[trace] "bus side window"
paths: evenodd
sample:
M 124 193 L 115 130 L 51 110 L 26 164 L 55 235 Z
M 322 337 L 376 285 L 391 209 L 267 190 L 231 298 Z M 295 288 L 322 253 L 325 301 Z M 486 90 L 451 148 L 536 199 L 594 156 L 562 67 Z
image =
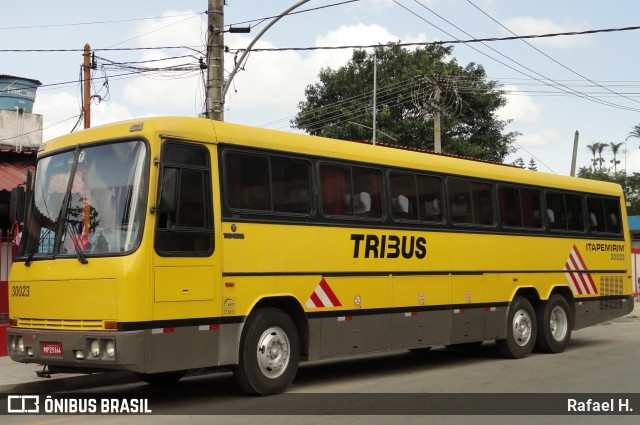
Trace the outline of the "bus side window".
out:
M 563 194 L 555 192 L 546 192 L 547 219 L 549 224 L 549 228 L 553 230 L 567 230 L 566 221 L 566 215 Z
M 415 175 L 403 173 L 389 173 L 389 184 L 391 200 L 391 211 L 394 219 L 400 219 L 417 220 L 417 199 L 416 180 Z
M 271 177 L 273 196 L 273 201 L 274 211 L 294 213 L 311 213 L 311 181 L 310 166 L 309 162 L 301 160 L 285 158 L 277 158 L 271 158 Z
M 587 206 L 589 214 L 589 227 L 591 231 L 598 232 L 602 232 L 620 234 L 620 207 L 618 199 L 608 199 L 606 198 L 587 196 Z
M 353 211 L 351 205 L 347 205 L 346 200 L 347 195 L 351 196 L 351 180 L 350 171 L 348 167 L 333 165 L 322 165 L 320 170 L 321 178 L 322 204 L 323 212 L 329 215 L 352 215 Z
M 564 194 L 567 213 L 567 229 L 571 231 L 584 231 L 585 229 L 584 223 L 583 206 L 583 196 L 579 195 L 569 194 Z
M 232 152 L 228 152 L 225 158 L 225 164 L 227 189 L 227 201 L 230 208 L 237 209 L 270 210 L 269 169 L 268 158 L 265 156 Z
M 470 191 L 470 183 L 464 180 L 451 178 L 447 182 L 447 187 L 449 199 L 449 209 L 452 222 L 458 224 L 472 224 L 473 222 Z
M 378 170 L 359 167 L 352 167 L 353 179 L 353 190 L 352 199 L 354 199 L 354 211 L 355 215 L 361 217 L 378 218 L 382 218 L 381 191 L 381 174 Z
M 606 232 L 606 222 L 604 210 L 603 199 L 595 197 L 587 197 L 587 205 L 589 216 L 588 224 L 591 231 L 600 232 Z
M 442 201 L 443 197 L 442 190 L 442 182 L 439 177 L 429 176 L 417 176 L 418 191 L 418 195 L 420 211 L 420 220 L 430 222 L 441 223 L 443 218 Z
M 522 217 L 520 193 L 519 188 L 507 187 L 500 187 L 498 193 L 500 217 L 500 223 L 502 226 L 513 227 L 522 227 Z
M 356 167 L 328 164 L 323 164 L 320 168 L 322 210 L 324 214 L 365 218 L 382 218 L 381 189 L 381 174 L 379 170 L 360 167 Z
M 523 221 L 523 227 L 534 229 L 542 229 L 542 217 L 541 213 L 542 207 L 542 194 L 541 190 L 521 188 L 520 193 L 521 208 Z

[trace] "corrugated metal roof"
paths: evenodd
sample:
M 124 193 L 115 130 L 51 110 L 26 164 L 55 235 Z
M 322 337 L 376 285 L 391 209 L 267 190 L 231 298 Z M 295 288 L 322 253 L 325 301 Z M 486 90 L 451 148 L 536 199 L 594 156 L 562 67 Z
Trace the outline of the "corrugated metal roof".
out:
M 7 78 L 20 79 L 30 81 L 38 85 L 39 86 L 43 84 L 38 80 L 24 77 L 23 77 L 5 74 L 0 74 L 0 78 Z
M 9 191 L 21 184 L 25 184 L 28 169 L 31 168 L 32 172 L 35 170 L 35 167 L 25 162 L 9 162 L 0 160 L 0 191 L 6 190 Z

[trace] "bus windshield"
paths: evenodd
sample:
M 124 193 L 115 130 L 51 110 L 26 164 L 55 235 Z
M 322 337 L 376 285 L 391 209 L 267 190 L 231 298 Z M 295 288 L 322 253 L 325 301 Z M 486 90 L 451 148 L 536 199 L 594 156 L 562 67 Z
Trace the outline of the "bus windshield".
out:
M 147 150 L 143 141 L 128 141 L 83 147 L 45 157 L 38 162 L 32 193 L 28 202 L 28 214 L 24 224 L 19 256 L 28 260 L 69 256 L 76 256 L 85 263 L 85 256 L 102 256 L 130 252 L 137 246 L 140 236 L 146 203 L 146 184 L 145 173 Z

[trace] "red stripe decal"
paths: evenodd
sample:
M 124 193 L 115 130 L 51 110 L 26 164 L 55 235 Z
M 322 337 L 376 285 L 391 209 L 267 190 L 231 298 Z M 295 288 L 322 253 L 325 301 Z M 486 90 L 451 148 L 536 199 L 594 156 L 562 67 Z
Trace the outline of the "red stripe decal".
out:
M 322 278 L 319 285 L 320 285 L 326 296 L 327 296 L 334 307 L 342 306 L 342 305 L 337 297 L 328 284 L 324 278 Z

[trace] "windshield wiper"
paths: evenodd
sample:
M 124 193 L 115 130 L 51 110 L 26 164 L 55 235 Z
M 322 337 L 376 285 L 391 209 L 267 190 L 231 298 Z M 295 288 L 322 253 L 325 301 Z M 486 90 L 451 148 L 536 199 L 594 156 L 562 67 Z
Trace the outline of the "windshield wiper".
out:
M 42 244 L 43 241 L 48 237 L 51 232 L 51 229 L 47 229 L 45 233 L 41 235 L 38 242 L 29 253 L 25 261 L 25 267 L 29 267 L 33 259 L 33 258 Z
M 75 237 L 79 235 L 75 230 L 71 224 L 67 220 L 66 227 L 70 234 L 71 238 L 76 254 L 78 261 L 82 264 L 88 264 L 86 257 L 80 248 L 77 238 Z

